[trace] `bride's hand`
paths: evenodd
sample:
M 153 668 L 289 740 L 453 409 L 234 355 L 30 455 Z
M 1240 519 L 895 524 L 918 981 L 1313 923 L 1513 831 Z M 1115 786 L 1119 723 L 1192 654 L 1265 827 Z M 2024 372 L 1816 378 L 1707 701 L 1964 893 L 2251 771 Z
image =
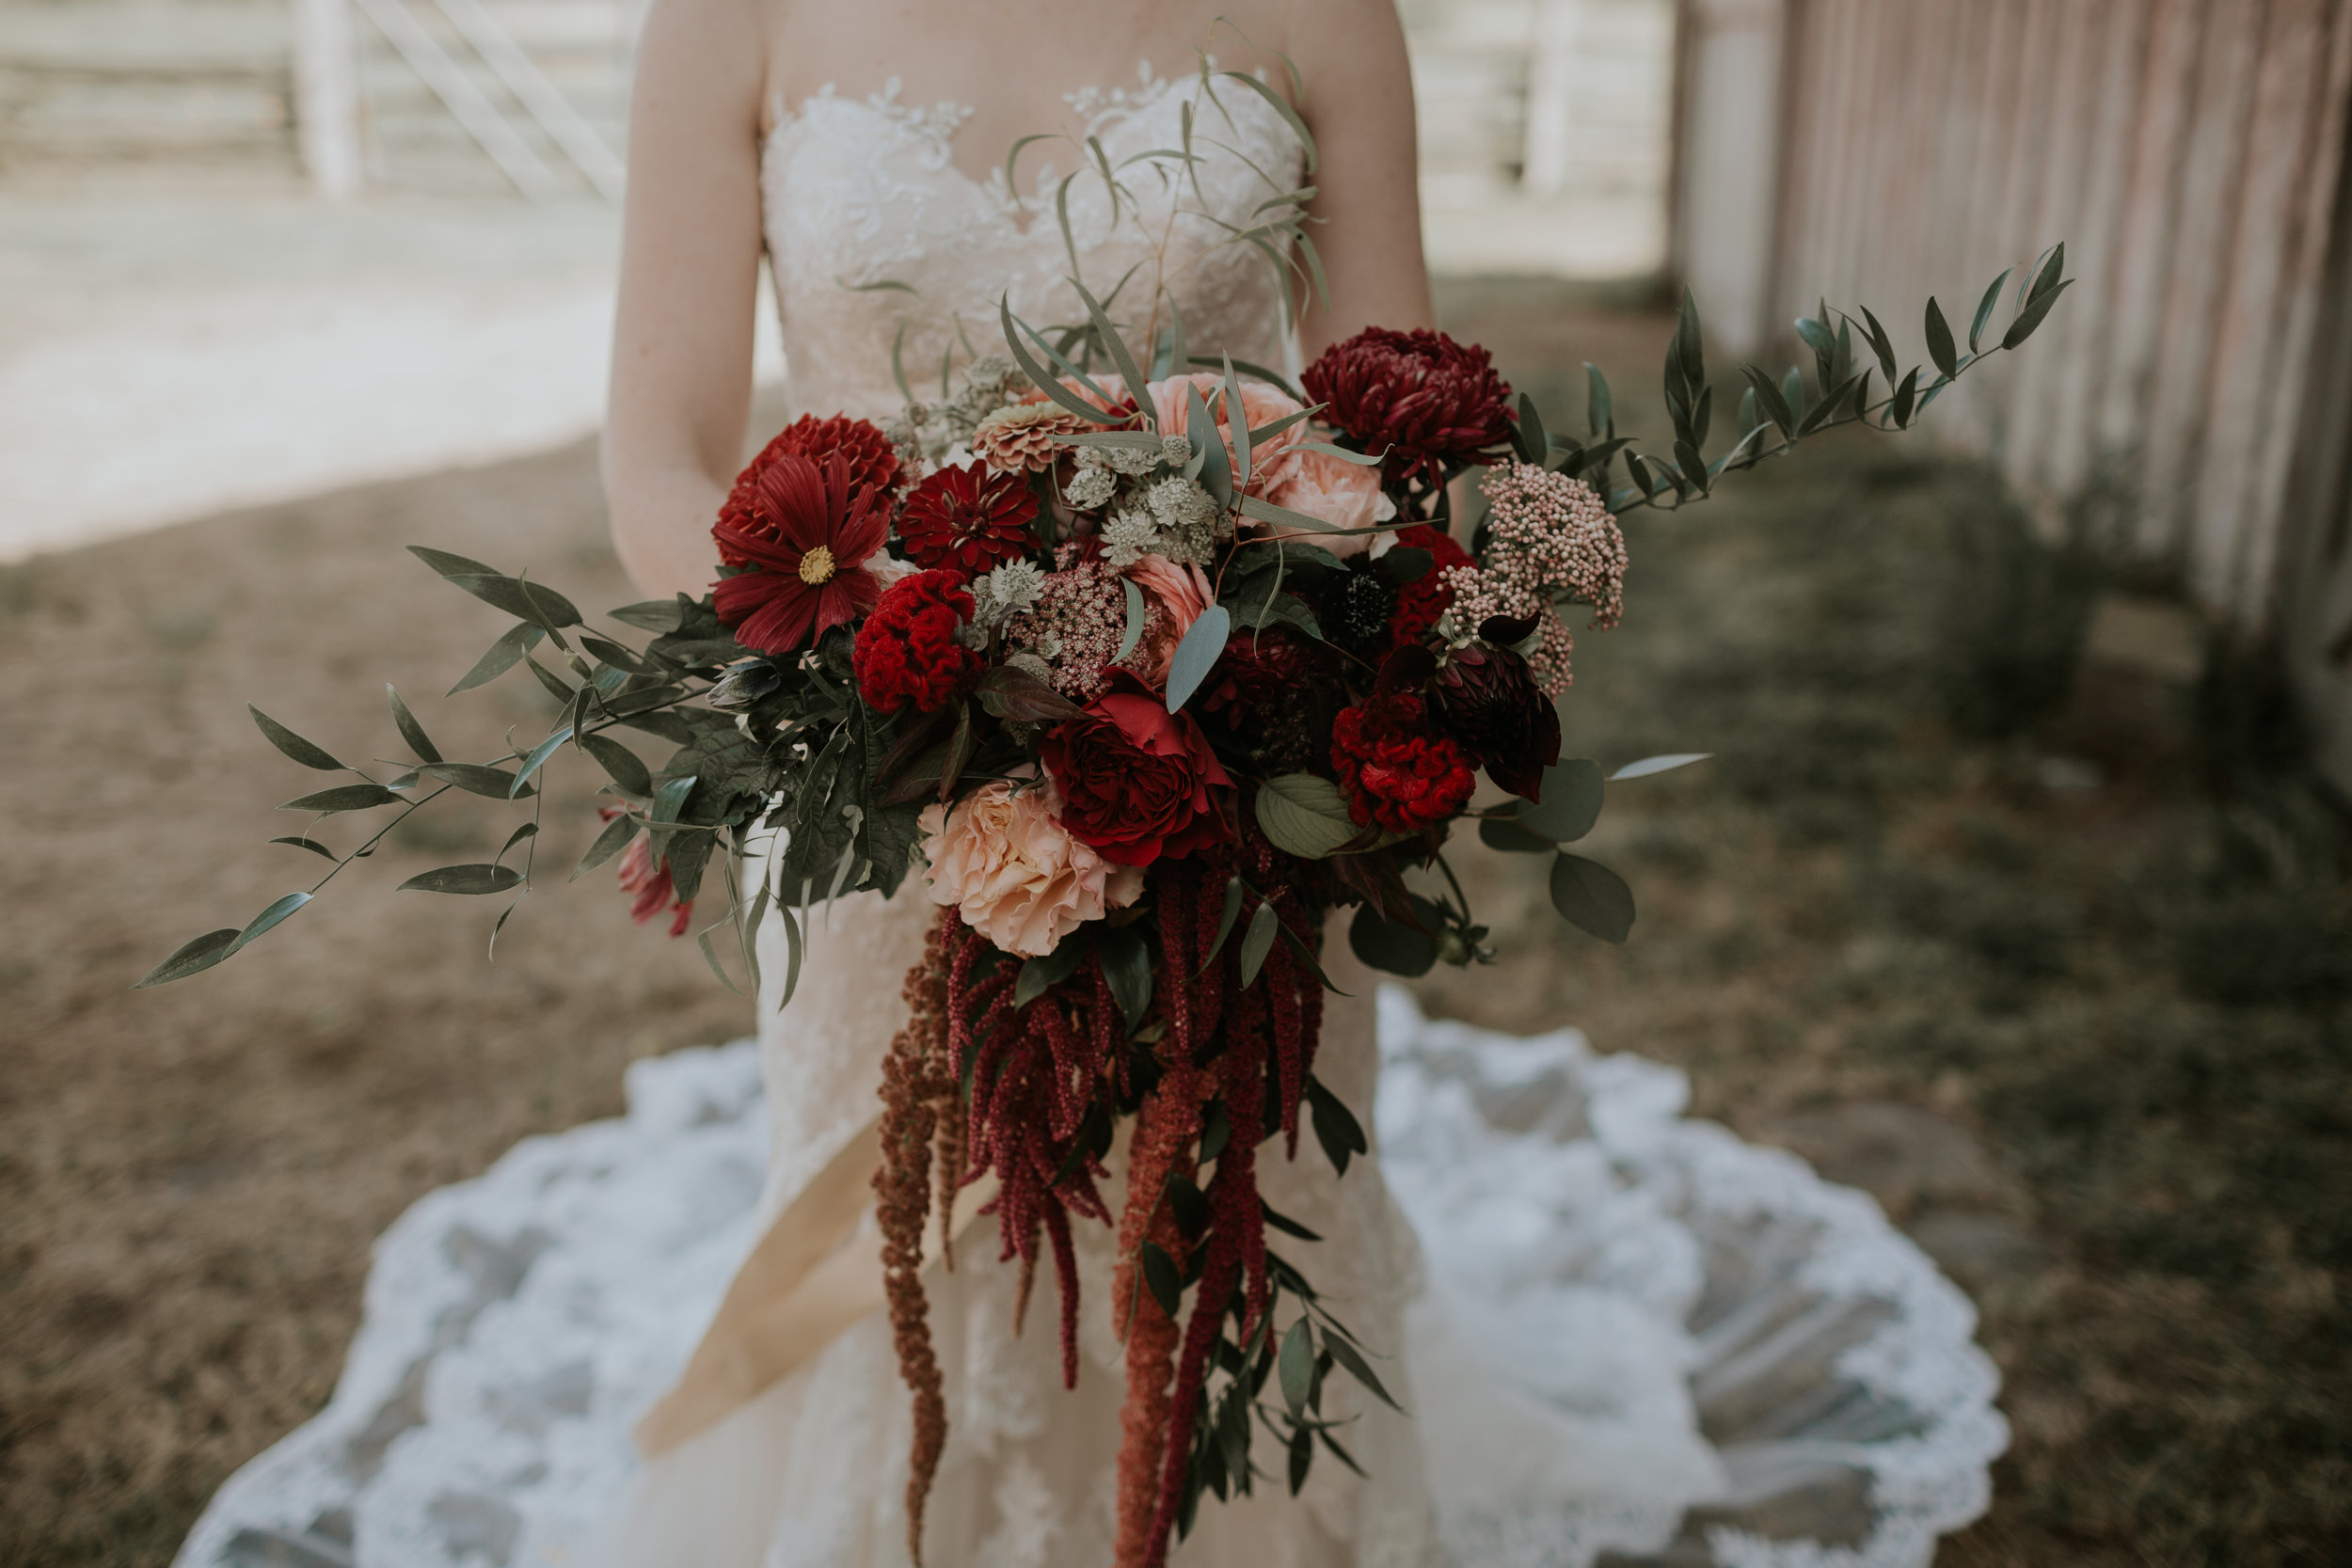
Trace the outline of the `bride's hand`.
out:
M 615 547 L 631 578 L 648 594 L 704 594 L 714 574 L 708 528 L 740 463 L 751 388 L 755 309 L 760 248 L 758 164 L 764 42 L 754 0 L 659 0 L 647 19 L 639 47 L 629 117 L 629 169 L 623 257 L 602 469 Z

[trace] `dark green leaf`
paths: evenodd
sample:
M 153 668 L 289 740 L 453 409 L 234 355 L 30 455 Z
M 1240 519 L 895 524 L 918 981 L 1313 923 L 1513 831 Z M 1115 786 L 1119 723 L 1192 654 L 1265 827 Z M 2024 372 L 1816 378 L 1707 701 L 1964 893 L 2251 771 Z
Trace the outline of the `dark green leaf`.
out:
M 1020 1008 L 1038 998 L 1053 986 L 1068 979 L 1075 971 L 1084 955 L 1085 942 L 1080 932 L 1073 932 L 1061 940 L 1052 951 L 1042 956 L 1028 958 L 1023 965 L 1015 984 L 1013 1006 Z
M 1588 434 L 1596 440 L 1613 435 L 1613 417 L 1610 392 L 1605 377 L 1596 364 L 1588 361 L 1583 366 L 1586 372 L 1588 398 Z
M 1835 336 L 1824 322 L 1811 317 L 1798 317 L 1795 322 L 1795 329 L 1803 341 L 1814 352 L 1818 358 L 1826 358 L 1834 363 L 1836 353 L 1836 341 Z
M 1401 546 L 1391 548 L 1375 562 L 1384 578 L 1392 584 L 1402 586 L 1418 580 L 1426 576 L 1434 567 L 1434 556 L 1431 551 L 1416 546 Z
M 1741 372 L 1748 380 L 1752 390 L 1761 404 L 1764 414 L 1787 435 L 1795 432 L 1796 416 L 1781 390 L 1762 370 L 1753 365 L 1741 367 Z
M 2040 325 L 2073 281 L 2069 279 L 2058 283 L 2046 293 L 2041 293 L 2031 298 L 2005 333 L 2001 346 L 2006 350 L 2014 349 L 2024 342 Z
M 983 709 L 995 718 L 1033 722 L 1058 723 L 1079 716 L 1083 710 L 1044 681 L 1025 670 L 999 664 L 985 671 L 977 685 L 977 695 Z
M 1320 1235 L 1295 1221 L 1263 1204 L 1262 1199 L 1263 1216 L 1266 1224 L 1287 1234 L 1311 1243 L 1318 1243 L 1323 1239 Z
M 565 740 L 569 739 L 573 731 L 567 726 L 559 729 L 546 737 L 525 756 L 509 788 L 509 798 L 512 799 L 525 787 L 532 777 Z
M 1303 1416 L 1308 1404 L 1316 1351 L 1310 1320 L 1302 1314 L 1284 1334 L 1277 1359 L 1279 1379 L 1283 1398 L 1294 1418 Z
M 606 664 L 631 673 L 644 673 L 647 667 L 632 651 L 619 644 L 590 633 L 581 633 L 580 639 L 582 646 L 590 654 Z
M 241 934 L 237 928 L 221 928 L 207 933 L 185 943 L 147 974 L 132 989 L 149 989 L 188 976 L 219 963 L 237 948 Z
M 519 884 L 523 879 L 520 872 L 494 863 L 471 863 L 441 867 L 413 877 L 399 884 L 399 890 L 413 890 L 453 895 L 485 895 L 503 892 Z
M 1899 372 L 1891 340 L 1883 326 L 1867 307 L 1861 309 L 1867 325 L 1868 341 L 1886 382 L 1891 386 L 1897 381 Z
M 1140 1262 L 1144 1280 L 1159 1307 L 1172 1319 L 1180 1313 L 1182 1287 L 1181 1275 L 1174 1262 L 1161 1247 L 1147 1240 L 1141 1244 Z
M 1246 988 L 1255 981 L 1275 942 L 1279 927 L 1279 919 L 1271 901 L 1262 901 L 1250 919 L 1240 951 L 1240 975 L 1242 987 Z
M 1479 825 L 1479 837 L 1487 847 L 1502 852 L 1551 854 L 1557 847 L 1553 841 L 1530 832 L 1510 820 L 1496 818 L 1482 819 Z
M 639 825 L 634 816 L 624 813 L 607 824 L 571 874 L 570 879 L 575 881 L 619 852 L 636 833 Z
M 1959 374 L 1956 348 L 1951 331 L 1936 300 L 1931 295 L 1925 312 L 1925 329 L 1928 348 L 1931 360 L 1942 374 L 1948 378 Z
M 1890 409 L 1891 417 L 1897 428 L 1907 428 L 1914 413 L 1920 370 L 1915 366 L 1895 388 Z
M 1230 878 L 1225 890 L 1223 911 L 1215 939 L 1204 959 L 1201 973 L 1205 974 L 1208 966 L 1216 960 L 1236 922 L 1244 900 L 1245 885 L 1239 876 Z
M 1166 708 L 1171 714 L 1178 712 L 1209 674 L 1224 650 L 1230 633 L 1231 618 L 1223 605 L 1212 605 L 1196 619 L 1173 653 L 1166 684 Z M 1198 404 L 1197 388 L 1191 394 Z
M 1336 783 L 1312 773 L 1281 774 L 1265 782 L 1257 794 L 1253 809 L 1260 827 L 1277 848 L 1304 860 L 1324 859 L 1362 833 L 1351 816 L 1344 798 Z
M 1983 331 L 1989 322 L 2005 284 L 2015 269 L 2010 267 L 1998 276 L 1984 293 L 1973 317 L 1969 332 L 1969 344 L 1972 354 L 1978 352 Z
M 439 763 L 424 766 L 420 772 L 465 791 L 494 800 L 527 798 L 529 791 L 520 796 L 515 795 L 516 777 L 510 770 L 484 765 L 454 763 Z
M 388 683 L 387 689 L 389 704 L 396 727 L 412 752 L 421 761 L 431 763 L 442 761 L 442 757 L 396 689 Z
M 248 712 L 262 734 L 282 753 L 305 767 L 319 770 L 341 770 L 343 766 L 328 752 L 278 722 L 249 703 Z
M 332 861 L 339 859 L 332 850 L 310 838 L 299 836 L 286 836 L 270 839 L 269 843 L 286 845 L 301 847 Z
M 521 843 L 536 837 L 541 830 L 535 821 L 525 821 L 516 827 L 502 846 L 496 859 L 502 862 L 504 855 Z
M 1369 1146 L 1359 1121 L 1343 1103 L 1317 1079 L 1310 1075 L 1305 1092 L 1316 1138 L 1340 1175 L 1343 1177 L 1353 1156 L 1368 1152 Z
M 690 775 L 673 779 L 662 784 L 655 795 L 651 819 L 656 824 L 674 823 L 679 819 L 679 815 L 698 782 L 697 776 Z
M 1587 759 L 1565 759 L 1544 771 L 1540 785 L 1540 804 L 1519 803 L 1515 823 L 1528 833 L 1555 844 L 1578 840 L 1589 833 L 1602 807 L 1604 794 L 1603 774 L 1597 764 Z
M 586 734 L 580 736 L 580 746 L 603 768 L 613 783 L 625 794 L 638 799 L 652 795 L 651 776 L 644 763 L 625 746 L 600 734 Z
M 1555 862 L 1549 879 L 1549 893 L 1556 910 L 1570 922 L 1590 934 L 1614 944 L 1626 942 L 1636 915 L 1631 892 L 1616 874 L 1598 863 L 1563 851 Z
M 1330 1354 L 1353 1376 L 1371 1392 L 1392 1409 L 1401 1410 L 1359 1352 L 1341 1335 L 1326 1335 L 1325 1344 Z
M 1522 391 L 1518 400 L 1518 420 L 1512 434 L 1513 443 L 1522 462 L 1533 465 L 1543 465 L 1549 454 L 1549 437 L 1532 397 Z
M 540 626 L 521 621 L 500 638 L 450 690 L 452 695 L 480 687 L 502 673 L 516 663 L 547 634 Z
M 240 947 L 247 944 L 286 919 L 312 899 L 310 892 L 297 892 L 284 895 L 271 903 L 247 925 L 238 936 L 236 944 Z
M 1204 1121 L 1197 1156 L 1198 1164 L 1205 1164 L 1218 1158 L 1230 1142 L 1232 1129 L 1230 1117 L 1221 1104 L 1212 1103 Z
M 609 612 L 612 618 L 633 626 L 659 634 L 667 634 L 677 630 L 683 625 L 683 614 L 679 601 L 675 598 L 668 600 L 649 600 L 622 607 Z
M 304 796 L 286 802 L 278 809 L 329 813 L 358 811 L 399 802 L 404 799 L 400 795 L 378 784 L 371 783 L 340 786 Z
M 1288 1443 L 1287 1476 L 1290 1494 L 1294 1498 L 1298 1496 L 1310 1473 L 1314 1449 L 1314 1428 L 1305 1425 L 1295 1427 Z
M 445 579 L 494 607 L 551 631 L 580 624 L 581 616 L 570 601 L 554 590 L 501 574 L 449 574 Z
M 1000 315 L 1006 341 L 1016 361 L 1037 388 L 1057 404 L 1090 423 L 1104 422 L 1103 411 L 1065 387 L 1028 350 L 1022 341 L 1026 324 L 1017 324 L 1009 310 L 1009 293 L 1000 298 Z
M 1369 967 L 1410 978 L 1427 974 L 1437 958 L 1437 942 L 1433 933 L 1387 917 L 1368 902 L 1359 908 L 1350 923 L 1350 948 Z M 1425 910 L 1428 906 L 1416 899 L 1416 910 Z
M 409 546 L 407 550 L 443 577 L 498 575 L 496 568 L 462 556 L 420 546 Z
M 1153 975 L 1150 952 L 1141 931 L 1134 926 L 1105 927 L 1096 934 L 1096 948 L 1106 984 L 1131 1030 L 1141 1022 L 1152 1000 Z

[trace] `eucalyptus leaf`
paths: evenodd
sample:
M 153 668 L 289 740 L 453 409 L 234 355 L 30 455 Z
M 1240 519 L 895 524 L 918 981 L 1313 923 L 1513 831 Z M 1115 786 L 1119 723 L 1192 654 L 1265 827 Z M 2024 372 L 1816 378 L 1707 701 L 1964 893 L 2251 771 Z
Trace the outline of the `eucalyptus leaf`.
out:
M 1122 577 L 1120 580 L 1125 591 L 1126 619 L 1122 639 L 1111 663 L 1122 665 L 1135 651 L 1146 625 L 1147 608 L 1140 587 L 1131 578 Z
M 1185 432 L 1201 465 L 1198 480 L 1220 506 L 1232 506 L 1235 493 L 1232 471 L 1224 442 L 1197 386 L 1187 382 L 1185 386 L 1187 423 Z
M 249 702 L 248 712 L 262 734 L 281 753 L 306 767 L 318 770 L 333 771 L 342 770 L 345 766 L 326 751 L 273 719 Z
M 1487 847 L 1502 852 L 1552 854 L 1557 847 L 1553 841 L 1531 832 L 1507 819 L 1486 818 L 1479 823 L 1479 837 Z
M 399 884 L 399 890 L 413 890 L 452 895 L 488 895 L 506 891 L 519 884 L 523 879 L 520 872 L 495 863 L 470 863 L 440 867 L 413 877 Z
M 1597 764 L 1588 759 L 1565 759 L 1545 769 L 1539 787 L 1539 803 L 1520 802 L 1514 819 L 1516 825 L 1529 833 L 1554 844 L 1576 841 L 1590 832 L 1603 805 L 1603 774 Z
M 1240 952 L 1240 979 L 1244 989 L 1254 983 L 1278 936 L 1280 923 L 1273 903 L 1263 899 L 1253 913 L 1245 933 Z
M 204 934 L 183 944 L 135 984 L 132 990 L 149 989 L 188 976 L 219 963 L 236 950 L 241 934 L 238 928 L 221 928 Z
M 1590 934 L 1613 943 L 1624 943 L 1635 920 L 1634 902 L 1629 889 L 1614 872 L 1594 861 L 1563 851 L 1554 862 L 1549 880 L 1549 893 L 1555 908 L 1565 918 Z
M 1386 916 L 1369 902 L 1358 909 L 1349 928 L 1350 946 L 1359 958 L 1369 967 L 1406 977 L 1416 977 L 1427 974 L 1437 960 L 1438 943 L 1432 932 Z M 1416 913 L 1430 909 L 1424 901 L 1415 899 Z
M 1710 758 L 1714 753 L 1673 753 L 1655 755 L 1624 765 L 1608 776 L 1611 782 L 1629 780 L 1651 776 Z
M 1316 1351 L 1309 1319 L 1303 1315 L 1285 1333 L 1278 1356 L 1278 1374 L 1283 1397 L 1294 1418 L 1303 1416 L 1307 1405 Z
M 370 809 L 402 801 L 402 796 L 376 784 L 368 783 L 339 786 L 301 797 L 284 803 L 277 809 L 305 811 L 324 814 L 340 813 Z
M 1166 684 L 1166 708 L 1171 714 L 1179 712 L 1210 673 L 1223 651 L 1230 634 L 1231 617 L 1223 605 L 1212 605 L 1194 621 L 1173 653 Z

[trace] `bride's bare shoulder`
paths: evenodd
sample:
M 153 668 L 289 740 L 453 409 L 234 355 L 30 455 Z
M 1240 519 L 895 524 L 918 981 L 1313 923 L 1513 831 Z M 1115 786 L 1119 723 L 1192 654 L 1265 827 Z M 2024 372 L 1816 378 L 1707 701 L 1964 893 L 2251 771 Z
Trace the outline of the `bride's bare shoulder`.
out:
M 1400 87 L 1410 92 L 1403 27 L 1394 0 L 1287 0 L 1281 8 L 1282 49 L 1299 68 L 1306 99 L 1316 100 L 1318 83 L 1346 83 L 1351 92 L 1371 88 L 1380 97 Z
M 641 34 L 636 56 L 634 90 L 638 105 L 644 106 L 648 95 L 701 103 L 707 110 L 758 112 L 766 98 L 766 65 L 777 0 L 652 0 Z

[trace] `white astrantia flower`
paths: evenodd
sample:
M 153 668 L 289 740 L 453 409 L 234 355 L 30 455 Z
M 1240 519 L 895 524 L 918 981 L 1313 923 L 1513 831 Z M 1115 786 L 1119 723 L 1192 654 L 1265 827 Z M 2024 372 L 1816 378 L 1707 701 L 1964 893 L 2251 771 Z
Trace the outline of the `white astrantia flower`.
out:
M 1065 488 L 1064 497 L 1069 505 L 1082 511 L 1097 511 L 1109 504 L 1116 491 L 1118 476 L 1106 463 L 1095 455 L 1102 449 L 1081 448 L 1074 474 Z
M 1114 568 L 1124 569 L 1148 553 L 1164 553 L 1167 542 L 1152 514 L 1145 510 L 1129 508 L 1113 515 L 1103 525 L 1100 537 L 1103 545 L 1103 560 Z
M 1114 472 L 1127 476 L 1139 476 L 1150 472 L 1165 460 L 1163 451 L 1140 447 L 1113 446 L 1084 449 L 1100 454 L 1103 462 Z M 1187 442 L 1184 456 L 1174 460 L 1180 465 L 1189 457 L 1189 446 Z
M 1034 605 L 1046 577 L 1042 569 L 1031 563 L 1018 561 L 1000 564 L 970 584 L 975 603 L 975 626 L 988 629 Z

